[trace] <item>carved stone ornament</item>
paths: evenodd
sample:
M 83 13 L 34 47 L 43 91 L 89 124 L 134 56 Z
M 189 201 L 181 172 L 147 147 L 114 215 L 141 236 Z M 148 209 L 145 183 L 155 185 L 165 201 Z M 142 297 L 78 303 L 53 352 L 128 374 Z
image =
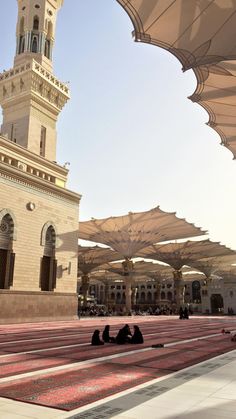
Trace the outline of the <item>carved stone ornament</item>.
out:
M 29 202 L 29 204 L 28 202 L 26 206 L 29 211 L 34 211 L 35 207 L 36 207 L 35 203 L 31 202 Z

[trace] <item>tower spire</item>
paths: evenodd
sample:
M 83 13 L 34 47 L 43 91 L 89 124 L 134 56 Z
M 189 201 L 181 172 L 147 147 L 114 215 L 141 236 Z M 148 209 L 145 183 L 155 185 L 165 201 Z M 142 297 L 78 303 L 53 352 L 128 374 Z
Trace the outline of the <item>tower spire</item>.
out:
M 35 153 L 53 161 L 56 161 L 56 123 L 58 115 L 69 98 L 69 88 L 57 79 L 52 72 L 52 54 L 55 37 L 55 32 L 57 13 L 63 4 L 63 0 L 17 0 L 18 6 L 18 14 L 16 32 L 16 52 L 13 69 L 0 74 L 0 101 L 3 111 L 3 123 L 1 129 L 2 135 Z
M 14 64 L 16 66 L 22 63 L 30 58 L 34 59 L 50 71 L 52 71 L 52 52 L 54 43 L 57 14 L 63 3 L 63 0 L 17 0 L 18 4 L 18 17 L 16 31 L 16 37 L 17 41 L 16 50 L 16 54 Z

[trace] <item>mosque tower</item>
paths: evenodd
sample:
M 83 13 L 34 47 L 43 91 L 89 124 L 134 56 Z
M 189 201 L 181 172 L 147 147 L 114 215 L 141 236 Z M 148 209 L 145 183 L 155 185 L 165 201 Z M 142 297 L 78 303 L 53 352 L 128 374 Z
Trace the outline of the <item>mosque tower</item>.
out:
M 1 129 L 1 135 L 32 152 L 52 161 L 56 161 L 56 124 L 58 115 L 69 98 L 69 91 L 68 86 L 58 80 L 52 73 L 52 55 L 54 42 L 57 13 L 63 4 L 63 0 L 18 0 L 18 15 L 16 33 L 16 52 L 13 68 L 0 74 L 0 102 L 3 112 L 3 121 Z

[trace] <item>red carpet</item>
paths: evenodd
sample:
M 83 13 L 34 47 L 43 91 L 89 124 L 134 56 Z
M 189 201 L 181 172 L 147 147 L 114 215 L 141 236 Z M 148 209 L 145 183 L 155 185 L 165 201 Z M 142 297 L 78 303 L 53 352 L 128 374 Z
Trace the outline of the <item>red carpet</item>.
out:
M 220 334 L 221 329 L 236 330 L 236 319 L 227 318 L 194 318 L 187 321 L 181 321 L 172 317 L 154 317 L 119 318 L 111 318 L 107 319 L 99 318 L 83 321 L 0 326 L 0 377 L 7 377 L 28 372 L 35 372 L 33 376 L 0 384 L 0 397 L 5 397 L 46 406 L 54 407 L 64 410 L 72 410 L 85 404 L 90 403 L 139 384 L 195 364 L 236 348 L 236 343 L 231 341 L 231 336 Z M 145 341 L 144 345 L 121 345 L 107 344 L 101 347 L 93 347 L 89 344 L 93 330 L 98 327 L 102 331 L 106 323 L 111 324 L 111 335 L 115 336 L 120 326 L 128 322 L 131 326 L 138 323 L 143 333 Z M 167 347 L 129 354 L 127 352 L 142 349 L 156 343 L 162 343 L 177 342 L 205 335 L 207 339 L 184 343 Z M 60 365 L 65 366 L 63 371 L 53 372 L 37 375 L 37 371 Z M 66 365 L 91 359 L 93 364 L 80 366 L 70 370 L 66 370 Z M 96 359 L 125 352 L 125 355 L 105 361 L 101 364 L 96 364 Z M 210 338 L 206 336 L 219 333 L 217 337 Z M 25 350 L 28 354 L 19 354 Z
M 65 358 L 64 359 L 56 358 L 45 358 L 36 357 L 23 360 L 24 359 L 13 362 L 12 359 L 8 358 L 9 362 L 5 361 L 4 363 L 1 358 L 0 378 L 6 377 L 14 375 L 21 374 L 28 372 L 39 371 L 37 370 L 43 369 L 50 368 L 71 363 L 72 361 Z
M 49 374 L 31 379 L 24 379 L 12 382 L 9 384 L 0 384 L 0 396 L 18 400 L 58 408 L 65 410 L 71 410 L 100 399 L 132 387 L 158 377 L 162 376 L 165 372 L 135 367 L 128 367 L 117 365 L 107 363 L 107 364 L 92 366 L 71 371 Z

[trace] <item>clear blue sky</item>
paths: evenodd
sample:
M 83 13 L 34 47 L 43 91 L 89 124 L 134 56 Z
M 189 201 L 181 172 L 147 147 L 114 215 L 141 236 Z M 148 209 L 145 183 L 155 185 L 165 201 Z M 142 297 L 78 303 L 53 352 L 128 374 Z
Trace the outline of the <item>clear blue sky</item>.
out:
M 134 42 L 131 35 L 133 28 L 128 16 L 115 0 L 65 0 L 58 17 L 56 43 L 54 50 L 54 73 L 63 81 L 70 81 L 71 99 L 63 110 L 58 123 L 58 162 L 62 164 L 67 161 L 71 162 L 68 187 L 82 194 L 80 220 L 125 214 L 129 211 L 144 211 L 158 205 L 165 211 L 177 211 L 177 215 L 209 231 L 211 238 L 236 249 L 236 163 L 227 149 L 221 146 L 219 136 L 206 125 L 209 116 L 202 108 L 187 99 L 194 91 L 196 83 L 194 74 L 190 71 L 182 73 L 180 62 L 169 53 L 156 47 Z M 16 0 L 0 0 L 1 8 L 0 43 L 0 69 L 7 69 L 12 66 L 15 49 L 15 30 L 17 7 Z

